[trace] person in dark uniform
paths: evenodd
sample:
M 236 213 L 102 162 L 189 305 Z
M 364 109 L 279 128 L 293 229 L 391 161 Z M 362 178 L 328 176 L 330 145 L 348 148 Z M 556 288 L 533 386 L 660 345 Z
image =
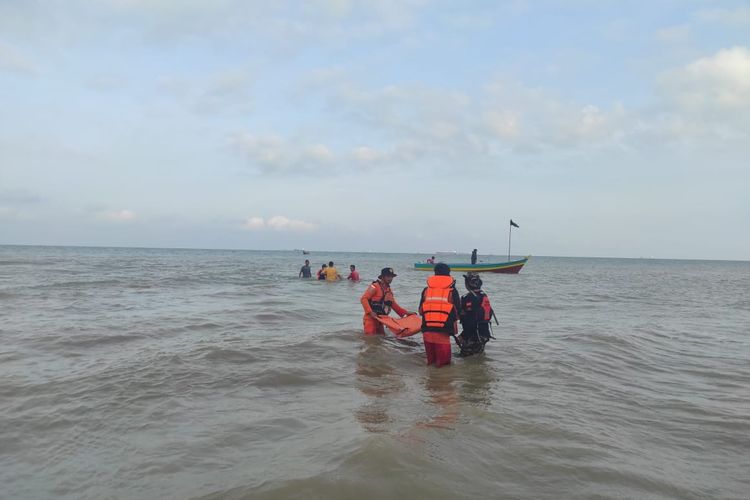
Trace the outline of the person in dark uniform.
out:
M 464 276 L 466 287 L 468 291 L 461 299 L 461 305 L 459 313 L 459 320 L 462 326 L 462 332 L 457 338 L 461 356 L 468 356 L 483 352 L 485 345 L 492 337 L 490 323 L 494 315 L 488 296 L 482 290 L 482 281 L 477 274 L 470 273 Z

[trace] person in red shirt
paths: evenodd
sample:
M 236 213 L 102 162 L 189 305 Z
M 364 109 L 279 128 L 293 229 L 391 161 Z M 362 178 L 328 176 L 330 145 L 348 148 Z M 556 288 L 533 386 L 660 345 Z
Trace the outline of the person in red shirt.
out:
M 438 367 L 451 363 L 451 343 L 450 338 L 458 333 L 457 323 L 461 301 L 459 294 L 455 287 L 455 281 L 450 275 L 450 267 L 444 263 L 437 263 L 434 269 L 434 275 L 427 279 L 427 287 L 423 290 L 419 306 L 419 312 L 422 317 L 422 330 L 428 365 L 433 364 Z
M 400 306 L 396 301 L 391 290 L 390 285 L 393 279 L 397 276 L 391 267 L 383 268 L 377 280 L 372 282 L 367 288 L 361 297 L 360 301 L 364 310 L 363 323 L 364 333 L 368 335 L 380 334 L 384 334 L 384 329 L 383 325 L 377 318 L 378 315 L 388 315 L 392 309 L 401 317 L 414 313 L 407 310 Z
M 355 266 L 354 264 L 350 265 L 350 273 L 347 277 L 347 280 L 358 281 L 360 280 L 360 277 L 358 271 L 356 271 Z

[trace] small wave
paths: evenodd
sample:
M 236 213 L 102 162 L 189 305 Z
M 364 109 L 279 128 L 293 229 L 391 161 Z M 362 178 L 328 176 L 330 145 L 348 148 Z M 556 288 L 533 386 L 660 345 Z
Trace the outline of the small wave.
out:
M 270 369 L 258 375 L 253 384 L 258 387 L 273 387 L 296 386 L 305 386 L 317 384 L 317 378 L 310 376 L 311 372 L 299 369 L 281 370 L 283 369 Z
M 215 361 L 233 363 L 250 363 L 258 361 L 258 358 L 246 351 L 230 349 L 215 348 L 211 348 L 202 356 L 203 358 L 211 361 Z
M 137 334 L 121 335 L 102 335 L 92 334 L 90 335 L 79 335 L 59 338 L 56 342 L 58 346 L 66 347 L 85 348 L 93 348 L 126 343 L 136 341 L 146 337 Z

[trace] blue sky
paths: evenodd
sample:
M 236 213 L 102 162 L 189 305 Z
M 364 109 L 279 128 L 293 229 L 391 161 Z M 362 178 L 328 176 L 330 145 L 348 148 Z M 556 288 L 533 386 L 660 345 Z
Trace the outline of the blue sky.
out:
M 0 2 L 0 244 L 31 244 L 425 252 L 452 250 L 502 254 L 506 251 L 508 219 L 515 219 L 514 253 L 540 255 L 736 259 L 750 257 L 750 1 L 529 1 L 487 2 L 322 0 L 303 2 L 121 0 Z

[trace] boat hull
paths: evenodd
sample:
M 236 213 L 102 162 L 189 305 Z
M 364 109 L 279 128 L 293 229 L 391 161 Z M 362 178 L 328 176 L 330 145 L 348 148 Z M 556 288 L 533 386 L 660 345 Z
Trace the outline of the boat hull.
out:
M 517 260 L 497 263 L 481 263 L 477 264 L 457 263 L 447 263 L 453 272 L 467 272 L 478 273 L 485 272 L 509 274 L 518 274 L 530 257 Z M 433 271 L 435 264 L 421 263 L 414 263 L 415 270 Z

